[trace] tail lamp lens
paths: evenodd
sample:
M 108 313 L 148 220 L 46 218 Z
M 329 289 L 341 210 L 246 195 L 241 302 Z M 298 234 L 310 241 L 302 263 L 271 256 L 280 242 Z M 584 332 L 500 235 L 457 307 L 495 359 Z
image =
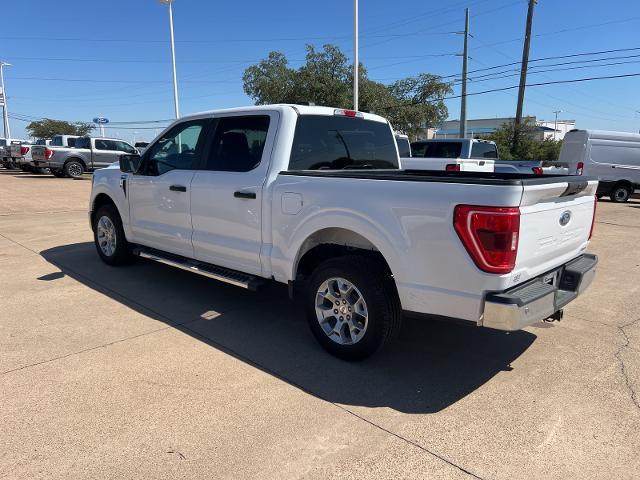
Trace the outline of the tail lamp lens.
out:
M 445 168 L 446 171 L 450 171 L 457 172 L 461 171 L 461 168 L 459 164 L 447 164 Z
M 27 154 L 28 153 L 30 148 L 25 146 L 21 146 L 20 151 L 23 156 Z
M 491 207 L 467 205 L 457 205 L 454 211 L 454 227 L 465 248 L 478 268 L 488 273 L 503 274 L 509 273 L 514 269 L 517 255 L 520 225 L 520 210 L 516 207 Z
M 48 160 L 53 156 L 54 152 L 53 150 L 49 149 L 45 149 L 45 158 Z
M 584 163 L 582 162 L 578 162 L 577 165 L 576 174 L 579 175 L 583 175 L 584 167 Z

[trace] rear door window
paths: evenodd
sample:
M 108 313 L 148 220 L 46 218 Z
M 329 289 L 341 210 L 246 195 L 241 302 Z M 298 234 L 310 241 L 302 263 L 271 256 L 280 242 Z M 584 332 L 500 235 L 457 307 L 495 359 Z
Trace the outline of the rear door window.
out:
M 82 137 L 84 138 L 80 138 L 76 139 L 75 148 L 90 149 L 91 147 L 90 138 L 88 137 Z
M 289 165 L 289 170 L 381 169 L 399 169 L 399 164 L 394 137 L 388 124 L 361 118 L 352 118 L 339 116 L 303 115 L 298 117 Z
M 267 115 L 246 115 L 244 116 L 236 116 L 222 117 L 218 121 L 210 148 L 206 164 L 206 170 L 234 172 L 247 172 L 256 168 L 261 162 L 271 117 Z

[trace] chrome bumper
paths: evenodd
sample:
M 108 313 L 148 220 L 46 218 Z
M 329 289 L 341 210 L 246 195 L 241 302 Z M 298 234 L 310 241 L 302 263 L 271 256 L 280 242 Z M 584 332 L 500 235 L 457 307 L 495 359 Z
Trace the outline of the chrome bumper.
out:
M 491 293 L 486 296 L 484 314 L 480 324 L 485 327 L 501 330 L 510 331 L 518 330 L 534 323 L 548 318 L 561 309 L 588 288 L 594 278 L 598 261 L 597 255 L 585 254 L 562 266 L 527 282 L 503 292 Z

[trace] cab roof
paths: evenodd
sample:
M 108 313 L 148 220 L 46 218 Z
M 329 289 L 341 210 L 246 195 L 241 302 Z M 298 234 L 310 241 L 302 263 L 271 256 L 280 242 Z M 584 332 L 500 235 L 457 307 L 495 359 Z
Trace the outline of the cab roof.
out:
M 285 104 L 270 104 L 268 105 L 255 105 L 242 107 L 238 107 L 205 111 L 182 117 L 178 120 L 194 119 L 221 114 L 245 112 L 275 111 L 293 110 L 299 115 L 317 115 L 334 116 L 336 110 L 349 110 L 336 107 L 317 106 L 311 105 Z M 388 123 L 387 119 L 378 115 L 365 112 L 359 112 L 364 119 L 384 123 Z

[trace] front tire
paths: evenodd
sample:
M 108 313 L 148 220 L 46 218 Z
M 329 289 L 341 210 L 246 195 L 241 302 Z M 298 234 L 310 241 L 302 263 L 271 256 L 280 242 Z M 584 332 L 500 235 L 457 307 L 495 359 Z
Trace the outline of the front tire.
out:
M 114 205 L 104 205 L 98 209 L 94 216 L 93 220 L 94 242 L 100 258 L 108 265 L 117 266 L 128 263 L 131 259 L 130 246 L 126 239 L 120 217 Z
M 615 185 L 610 194 L 610 198 L 613 202 L 618 203 L 622 203 L 627 202 L 633 193 L 633 190 L 631 186 L 624 184 Z
M 71 160 L 64 164 L 64 172 L 65 176 L 72 178 L 81 178 L 84 171 L 84 167 L 81 162 L 75 160 Z
M 318 342 L 330 353 L 345 360 L 361 360 L 373 354 L 391 340 L 400 328 L 402 313 L 395 285 L 390 275 L 378 261 L 359 255 L 349 255 L 328 260 L 318 266 L 307 283 L 304 297 L 307 309 L 307 318 L 312 332 Z

